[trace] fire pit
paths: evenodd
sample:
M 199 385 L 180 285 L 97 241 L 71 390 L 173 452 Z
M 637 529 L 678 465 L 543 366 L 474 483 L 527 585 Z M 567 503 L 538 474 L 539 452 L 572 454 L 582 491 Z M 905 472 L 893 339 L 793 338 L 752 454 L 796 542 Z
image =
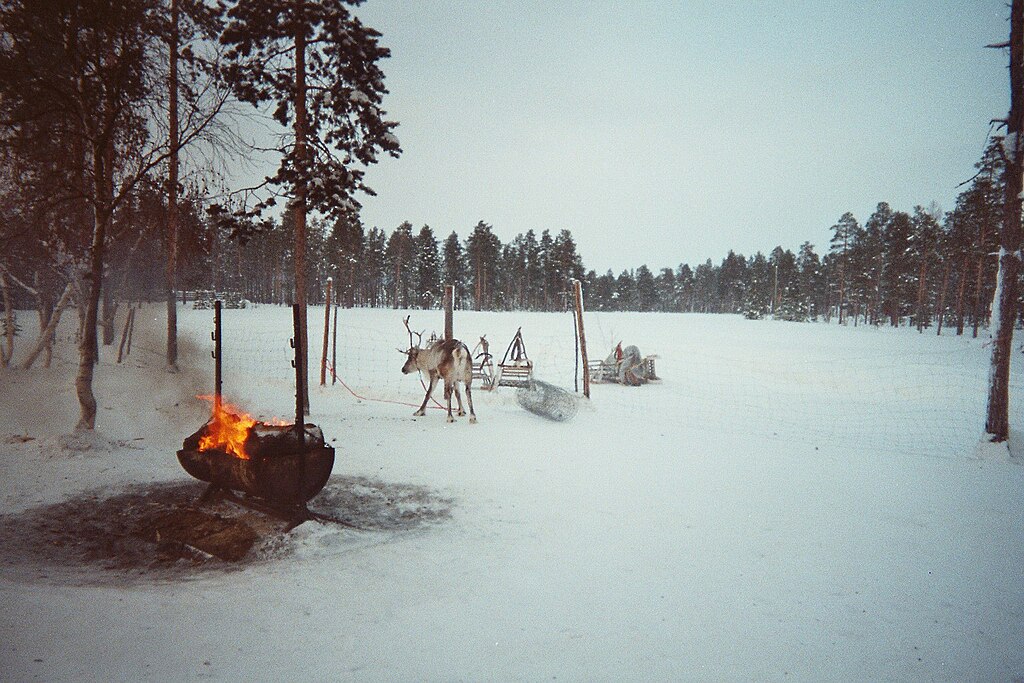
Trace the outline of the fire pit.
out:
M 326 444 L 321 429 L 314 424 L 304 424 L 301 432 L 292 424 L 270 424 L 258 421 L 226 404 L 215 403 L 214 415 L 205 425 L 184 440 L 183 448 L 177 452 L 179 462 L 190 475 L 211 485 L 202 498 L 226 497 L 236 502 L 247 503 L 230 492 L 240 492 L 256 499 L 250 506 L 278 515 L 295 524 L 313 517 L 304 504 L 323 490 L 333 469 L 335 449 Z

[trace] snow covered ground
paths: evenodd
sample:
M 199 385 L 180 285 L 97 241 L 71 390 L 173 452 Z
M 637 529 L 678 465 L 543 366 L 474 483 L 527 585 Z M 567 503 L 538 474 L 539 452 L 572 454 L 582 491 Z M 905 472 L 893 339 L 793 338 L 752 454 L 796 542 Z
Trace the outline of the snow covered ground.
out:
M 480 424 L 446 423 L 440 410 L 410 417 L 422 394 L 417 377 L 400 375 L 404 311 L 340 311 L 338 372 L 345 385 L 319 387 L 313 361 L 312 416 L 338 450 L 334 479 L 351 486 L 407 487 L 450 505 L 450 513 L 416 527 L 359 531 L 307 522 L 289 534 L 287 553 L 231 571 L 199 571 L 187 580 L 157 575 L 122 580 L 103 567 L 51 568 L 6 558 L 0 571 L 0 678 L 13 681 L 170 680 L 1022 680 L 1024 671 L 1024 454 L 979 446 L 989 352 L 981 340 L 910 331 L 745 320 L 738 317 L 661 314 L 586 314 L 590 355 L 602 358 L 618 340 L 657 355 L 661 383 L 635 388 L 599 384 L 573 420 L 557 424 L 520 409 L 512 389 L 473 393 Z M 98 431 L 92 438 L 68 436 L 78 416 L 73 386 L 75 359 L 67 323 L 52 368 L 0 370 L 0 508 L 9 530 L 32 511 L 73 499 L 100 501 L 136 487 L 190 481 L 173 454 L 208 415 L 197 395 L 212 390 L 212 311 L 181 310 L 182 367 L 177 375 L 163 371 L 161 309 L 151 306 L 139 314 L 132 353 L 124 365 L 108 347 L 97 371 Z M 265 307 L 225 312 L 225 396 L 256 415 L 290 417 L 293 407 L 289 308 Z M 455 332 L 471 345 L 485 333 L 498 360 L 519 326 L 540 379 L 573 389 L 573 332 L 570 314 L 456 313 Z M 1012 424 L 1019 444 L 1024 423 L 1024 377 L 1015 357 Z M 412 311 L 412 329 L 441 330 L 440 312 Z M 323 309 L 310 308 L 311 356 L 319 356 Z

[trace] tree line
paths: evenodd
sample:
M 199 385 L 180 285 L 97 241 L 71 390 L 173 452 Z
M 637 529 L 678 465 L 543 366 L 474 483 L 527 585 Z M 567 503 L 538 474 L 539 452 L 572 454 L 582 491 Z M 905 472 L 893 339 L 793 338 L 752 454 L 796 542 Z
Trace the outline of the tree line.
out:
M 307 250 L 308 278 L 322 286 L 310 295 L 310 303 L 322 302 L 323 283 L 330 276 L 340 305 L 427 308 L 439 306 L 442 284 L 455 283 L 457 307 L 490 310 L 565 310 L 571 279 L 583 280 L 587 310 L 729 313 L 796 321 L 833 320 L 850 325 L 867 324 L 913 325 L 920 329 L 948 326 L 976 335 L 989 321 L 997 271 L 998 239 L 1005 203 L 1002 139 L 994 136 L 976 166 L 977 171 L 948 212 L 916 205 L 910 212 L 895 210 L 884 201 L 862 223 L 848 211 L 830 227 L 831 240 L 822 253 L 807 241 L 794 252 L 781 246 L 746 257 L 731 250 L 718 264 L 709 259 L 693 268 L 685 263 L 653 271 L 646 264 L 614 274 L 610 269 L 603 274 L 585 268 L 570 230 L 528 230 L 504 244 L 482 220 L 463 239 L 454 231 L 441 239 L 428 224 L 416 229 L 406 221 L 388 233 L 377 227 L 366 230 L 355 213 L 331 223 L 315 222 Z M 224 245 L 231 268 L 213 267 L 216 288 L 234 288 L 253 301 L 290 302 L 291 291 L 285 263 L 290 260 L 289 214 L 279 223 L 252 230 L 252 241 Z
M 348 211 L 335 220 L 313 218 L 307 230 L 305 268 L 309 288 L 307 303 L 322 303 L 326 278 L 332 278 L 336 302 L 351 307 L 439 308 L 444 284 L 455 284 L 456 306 L 462 309 L 556 311 L 570 306 L 570 280 L 582 279 L 587 310 L 729 313 L 796 321 L 833 320 L 849 324 L 910 324 L 921 328 L 949 326 L 975 335 L 988 322 L 997 266 L 998 239 L 1004 199 L 1001 139 L 994 137 L 976 166 L 977 171 L 946 214 L 917 205 L 909 212 L 895 210 L 882 201 L 863 223 L 847 211 L 831 227 L 831 240 L 823 254 L 807 241 L 794 252 L 781 246 L 746 257 L 731 250 L 719 263 L 684 264 L 653 271 L 645 264 L 616 274 L 585 269 L 571 230 L 528 230 L 503 243 L 490 224 L 480 220 L 463 238 L 455 230 L 441 238 L 431 226 L 404 222 L 389 232 L 377 227 L 365 228 L 357 211 Z M 289 210 L 280 217 L 222 224 L 205 210 L 204 198 L 194 191 L 179 199 L 178 281 L 183 288 L 238 292 L 252 302 L 284 304 L 294 301 L 294 216 Z M 133 239 L 114 241 L 109 269 L 114 284 L 105 290 L 105 302 L 117 295 L 159 299 L 161 288 L 148 274 L 166 260 L 160 235 L 167 203 L 153 190 L 140 190 L 113 215 L 114 234 L 133 234 Z M 20 270 L 26 278 L 34 269 L 27 259 Z

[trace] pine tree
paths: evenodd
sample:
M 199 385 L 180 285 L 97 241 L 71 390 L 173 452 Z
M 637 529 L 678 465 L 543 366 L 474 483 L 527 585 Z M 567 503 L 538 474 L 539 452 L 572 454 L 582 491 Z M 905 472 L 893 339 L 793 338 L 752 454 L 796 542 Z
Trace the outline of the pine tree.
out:
M 616 280 L 612 271 L 608 270 L 605 274 L 598 276 L 591 270 L 587 277 L 587 286 L 584 292 L 586 299 L 585 310 L 604 311 L 610 311 L 615 310 L 615 294 Z
M 928 304 L 931 299 L 930 293 L 931 285 L 930 279 L 934 273 L 936 264 L 939 258 L 939 244 L 941 229 L 935 216 L 919 205 L 914 207 L 914 214 L 911 220 L 911 239 L 909 256 L 917 272 L 917 296 L 915 308 L 915 324 L 919 332 L 930 325 L 931 315 Z
M 657 301 L 657 286 L 653 275 L 649 268 L 645 265 L 640 265 L 635 272 L 635 296 L 636 310 L 643 312 L 648 312 L 656 309 Z
M 635 311 L 638 307 L 636 287 L 636 282 L 633 272 L 624 269 L 616 279 L 615 284 L 615 290 L 613 294 L 614 303 L 614 310 L 621 311 Z
M 1005 122 L 1007 133 L 1002 146 L 1002 157 L 1006 174 L 996 290 L 998 294 L 994 303 L 993 338 L 985 428 L 992 441 L 1001 442 L 1009 439 L 1009 390 L 1013 332 L 1019 305 L 1018 295 L 1021 252 L 1022 196 L 1024 192 L 1024 145 L 1021 140 L 1024 135 L 1024 0 L 1012 0 L 1010 20 L 1011 26 L 1008 44 L 1010 51 L 1010 111 Z
M 850 253 L 857 238 L 860 229 L 857 221 L 851 212 L 845 212 L 831 229 L 833 233 L 830 243 L 830 254 L 833 255 L 836 266 L 835 285 L 838 289 L 838 315 L 840 324 L 844 323 L 844 316 L 847 299 L 848 284 L 850 279 Z
M 414 245 L 411 231 L 413 226 L 407 220 L 397 227 L 388 238 L 385 254 L 386 273 L 385 278 L 386 287 L 391 296 L 392 308 L 407 308 L 411 307 L 410 294 L 413 289 L 413 253 Z
M 679 310 L 675 271 L 671 268 L 666 268 L 661 269 L 657 277 L 655 278 L 657 303 L 656 310 L 667 312 Z
M 893 214 L 883 234 L 884 252 L 882 310 L 889 318 L 892 326 L 898 326 L 902 318 L 910 312 L 915 296 L 916 273 L 911 253 L 912 226 L 910 216 L 902 211 Z
M 717 299 L 717 270 L 713 265 L 710 257 L 706 262 L 697 266 L 693 278 L 693 311 L 707 313 L 719 312 L 719 303 Z
M 804 320 L 815 320 L 818 316 L 823 314 L 827 305 L 827 288 L 825 284 L 825 277 L 821 262 L 811 243 L 805 242 L 801 245 L 797 258 L 797 309 Z
M 467 270 L 466 259 L 462 244 L 456 232 L 454 230 L 443 242 L 441 266 L 443 284 L 454 286 L 454 303 L 457 308 L 466 308 L 466 296 Z
M 694 275 L 692 270 L 688 264 L 683 263 L 678 266 L 676 270 L 676 282 L 678 306 L 678 311 L 694 312 Z
M 719 303 L 718 311 L 726 313 L 737 313 L 742 312 L 748 277 L 746 259 L 741 255 L 737 255 L 730 249 L 718 270 L 717 288 L 717 299 Z
M 301 338 L 308 339 L 305 308 L 306 294 L 305 266 L 307 213 L 312 210 L 335 216 L 358 209 L 357 192 L 374 193 L 363 181 L 364 167 L 376 162 L 381 151 L 396 157 L 402 150 L 392 131 L 398 124 L 388 120 L 380 105 L 386 92 L 378 62 L 391 54 L 379 44 L 380 33 L 360 22 L 347 8 L 357 3 L 344 0 L 240 0 L 230 7 L 220 42 L 226 46 L 224 76 L 238 98 L 258 108 L 272 102 L 274 120 L 291 130 L 291 140 L 280 148 L 281 163 L 267 184 L 283 190 L 295 215 L 295 300 L 300 303 Z M 308 376 L 308 349 L 303 349 L 303 373 Z M 257 205 L 257 210 L 273 203 L 273 196 Z M 308 382 L 304 383 L 307 393 L 303 400 L 308 412 Z
M 777 246 L 770 254 L 770 263 L 774 269 L 773 278 L 773 301 L 772 312 L 776 318 L 793 321 L 803 319 L 798 292 L 798 269 L 795 255 L 789 250 L 783 250 L 781 246 Z
M 414 239 L 413 247 L 415 276 L 414 280 L 416 304 L 424 308 L 431 308 L 437 305 L 442 301 L 441 273 L 441 262 L 437 239 L 429 225 L 424 225 Z
M 528 310 L 538 310 L 542 307 L 543 291 L 543 278 L 544 274 L 541 259 L 541 248 L 535 233 L 532 229 L 525 233 L 522 244 L 524 265 L 524 307 Z
M 480 220 L 466 241 L 466 253 L 470 268 L 469 273 L 472 284 L 474 305 L 475 310 L 488 310 L 491 306 L 496 266 L 501 252 L 501 243 L 493 233 L 490 225 Z
M 852 285 L 865 311 L 865 320 L 875 324 L 879 321 L 882 309 L 883 282 L 886 250 L 885 233 L 894 213 L 886 202 L 880 202 L 875 211 L 868 219 L 857 241 L 854 252 L 851 256 L 853 273 L 852 278 Z
M 583 278 L 583 267 L 582 262 L 577 252 L 576 244 L 569 230 L 563 228 L 553 240 L 549 251 L 548 264 L 548 271 L 549 293 L 558 303 L 562 303 L 561 295 L 571 290 L 570 283 L 572 279 Z
M 745 317 L 752 319 L 759 319 L 770 313 L 773 299 L 774 269 L 762 252 L 758 251 L 755 255 L 748 260 L 747 270 L 749 274 L 749 283 L 745 293 L 743 305 Z
M 326 250 L 333 268 L 331 273 L 334 278 L 337 300 L 350 308 L 356 304 L 358 285 L 361 278 L 361 263 L 365 237 L 363 225 L 357 213 L 346 212 L 336 220 L 327 239 Z
M 553 240 L 549 230 L 545 229 L 542 233 L 538 246 L 538 258 L 541 274 L 540 290 L 538 294 L 538 310 L 551 310 L 551 301 L 553 294 L 552 254 Z
M 387 296 L 385 286 L 387 279 L 387 272 L 385 256 L 387 245 L 387 237 L 383 231 L 375 226 L 367 232 L 365 247 L 363 253 L 362 267 L 364 283 L 364 292 L 361 298 L 364 304 L 371 307 L 377 307 L 387 305 Z

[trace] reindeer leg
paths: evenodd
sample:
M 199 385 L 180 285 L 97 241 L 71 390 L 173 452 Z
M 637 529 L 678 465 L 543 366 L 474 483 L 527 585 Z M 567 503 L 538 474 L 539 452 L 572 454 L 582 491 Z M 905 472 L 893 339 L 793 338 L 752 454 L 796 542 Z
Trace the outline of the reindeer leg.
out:
M 425 397 L 420 407 L 412 416 L 425 416 L 425 408 L 435 386 L 437 381 L 437 376 L 431 372 L 430 380 Z
M 450 383 L 446 378 L 445 383 L 445 394 L 447 401 L 447 420 L 449 423 L 454 422 L 454 418 L 452 414 L 451 397 L 454 383 Z
M 469 421 L 471 424 L 475 424 L 477 421 L 475 414 L 471 393 L 471 381 L 467 381 L 465 384 L 465 388 L 466 396 L 469 407 L 470 416 Z
M 453 380 L 452 385 L 454 390 L 458 405 L 458 410 L 456 414 L 461 417 L 466 415 L 463 405 L 461 394 L 459 391 L 457 382 Z

